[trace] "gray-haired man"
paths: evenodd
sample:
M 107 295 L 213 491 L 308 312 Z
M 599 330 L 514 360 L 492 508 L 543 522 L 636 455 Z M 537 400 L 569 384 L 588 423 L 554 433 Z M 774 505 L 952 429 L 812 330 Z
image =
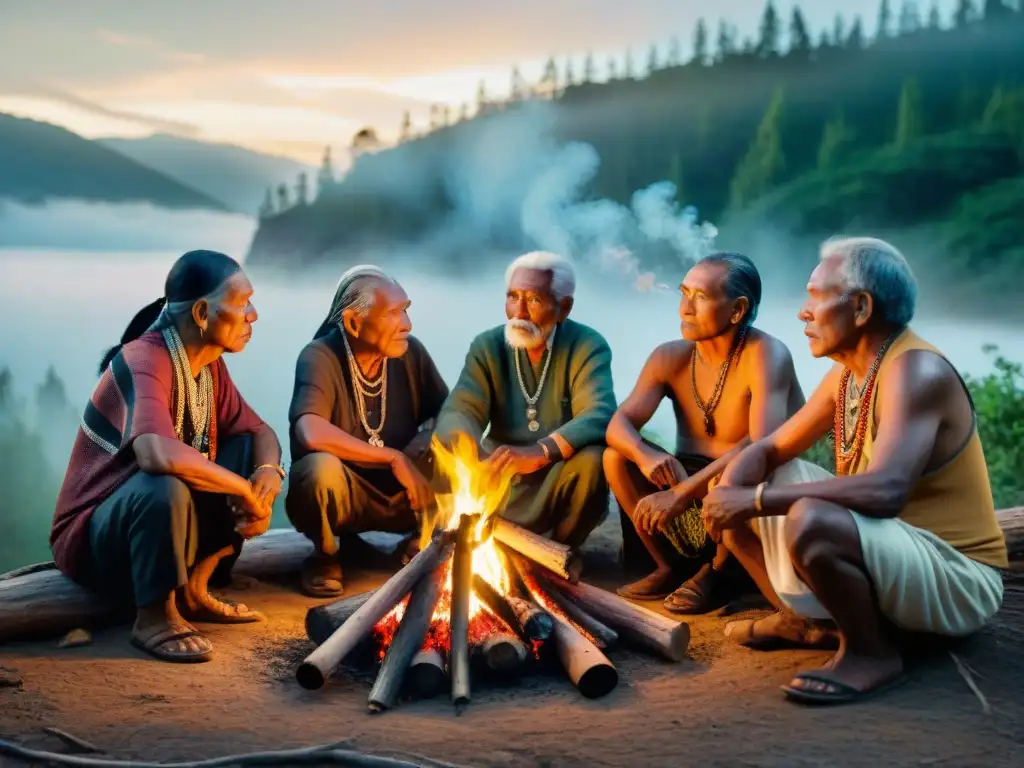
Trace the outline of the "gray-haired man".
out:
M 327 318 L 299 356 L 289 416 L 292 465 L 285 509 L 294 527 L 313 541 L 316 551 L 303 567 L 302 588 L 309 595 L 318 597 L 337 596 L 344 592 L 336 538 L 372 530 L 411 534 L 417 527 L 417 514 L 433 501 L 428 479 L 430 424 L 436 418 L 449 392 L 426 348 L 410 334 L 409 299 L 399 283 L 374 266 L 361 266 L 350 269 L 340 280 Z

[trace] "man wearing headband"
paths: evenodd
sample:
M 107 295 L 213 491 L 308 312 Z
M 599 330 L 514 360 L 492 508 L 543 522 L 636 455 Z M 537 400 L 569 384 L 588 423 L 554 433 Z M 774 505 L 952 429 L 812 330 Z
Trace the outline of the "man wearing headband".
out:
M 258 621 L 262 616 L 243 605 L 217 600 L 205 590 L 211 567 L 219 562 L 214 580 L 224 583 L 245 539 L 264 533 L 269 525 L 272 504 L 282 485 L 281 449 L 273 430 L 247 405 L 233 383 L 221 355 L 241 352 L 249 341 L 257 314 L 251 300 L 253 288 L 237 262 L 221 253 L 194 250 L 179 258 L 168 273 L 164 296 L 141 310 L 100 364 L 100 378 L 83 415 L 56 506 L 50 541 L 57 567 L 75 581 L 113 597 L 133 602 L 138 613 L 131 635 L 133 644 L 158 658 L 174 662 L 209 661 L 213 645 L 187 620 L 229 623 Z
M 574 546 L 580 545 L 608 513 L 609 493 L 602 469 L 605 431 L 616 408 L 611 369 L 611 351 L 606 341 L 597 331 L 568 319 L 572 307 L 576 281 L 573 265 L 566 259 L 553 253 L 531 252 L 513 261 L 506 271 L 506 324 L 481 333 L 471 344 L 462 373 L 438 420 L 437 437 L 444 444 L 452 443 L 458 435 L 467 435 L 484 449 L 492 472 L 513 475 L 512 495 L 501 515 L 538 533 L 551 534 L 555 540 Z
M 418 516 L 434 501 L 429 483 L 431 427 L 449 391 L 426 348 L 411 334 L 410 301 L 402 286 L 378 268 L 363 265 L 348 270 L 340 280 L 327 318 L 299 356 L 289 416 L 292 464 L 285 509 L 294 527 L 313 542 L 316 550 L 303 566 L 302 589 L 308 596 L 327 597 L 343 594 L 343 574 L 339 554 L 342 544 L 351 544 L 360 532 L 375 531 L 414 534 L 418 528 Z

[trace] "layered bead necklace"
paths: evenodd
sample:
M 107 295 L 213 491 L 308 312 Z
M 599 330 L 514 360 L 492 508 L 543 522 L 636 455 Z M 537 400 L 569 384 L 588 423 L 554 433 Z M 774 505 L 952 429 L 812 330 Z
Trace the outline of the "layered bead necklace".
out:
M 540 425 L 536 418 L 538 413 L 536 405 L 542 391 L 553 353 L 553 343 L 558 326 L 554 326 L 546 344 L 546 358 L 535 393 L 531 396 L 525 385 L 521 367 L 519 350 L 515 348 L 514 353 L 517 377 L 520 389 L 527 403 L 526 414 L 528 429 L 532 432 L 538 432 Z
M 888 337 L 880 348 L 859 391 L 854 381 L 851 387 L 852 371 L 848 368 L 844 368 L 835 402 L 833 430 L 835 438 L 835 462 L 837 475 L 848 475 L 858 461 L 861 454 L 868 427 L 868 421 L 871 411 L 870 404 L 875 390 L 877 374 L 884 356 L 898 334 Z M 847 420 L 855 414 L 852 439 L 848 439 Z
M 379 376 L 373 382 L 366 378 L 360 370 L 349 344 L 346 331 L 342 330 L 342 335 L 353 385 L 358 414 L 362 425 L 368 436 L 368 443 L 376 448 L 384 447 L 385 443 L 380 436 L 385 424 L 386 414 L 387 384 L 387 368 L 388 358 L 384 358 Z M 381 410 L 379 424 L 375 429 L 370 427 L 368 421 L 365 400 L 381 398 Z
M 210 455 L 210 423 L 213 413 L 214 396 L 212 375 L 209 366 L 202 366 L 197 377 L 193 377 L 189 360 L 181 339 L 173 325 L 169 325 L 162 330 L 162 335 L 170 353 L 175 377 L 176 396 L 175 433 L 179 440 L 185 442 L 184 419 L 187 404 L 193 436 L 190 445 L 209 459 Z

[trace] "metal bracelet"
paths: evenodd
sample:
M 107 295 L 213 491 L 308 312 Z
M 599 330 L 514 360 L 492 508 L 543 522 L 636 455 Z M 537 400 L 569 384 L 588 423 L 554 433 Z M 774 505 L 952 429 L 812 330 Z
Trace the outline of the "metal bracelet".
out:
M 266 463 L 258 466 L 253 470 L 253 473 L 262 469 L 269 468 L 274 470 L 283 481 L 285 479 L 287 474 L 283 467 L 280 464 Z

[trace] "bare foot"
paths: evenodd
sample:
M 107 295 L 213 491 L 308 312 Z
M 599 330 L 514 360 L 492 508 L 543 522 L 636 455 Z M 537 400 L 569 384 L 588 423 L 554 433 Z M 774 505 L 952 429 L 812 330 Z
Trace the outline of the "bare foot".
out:
M 617 589 L 617 594 L 628 599 L 645 600 L 661 599 L 667 596 L 679 585 L 680 577 L 673 568 L 659 568 L 642 579 Z
M 727 623 L 724 632 L 727 637 L 744 646 L 760 650 L 772 650 L 791 647 L 836 649 L 840 646 L 839 633 L 834 629 L 818 626 L 813 622 L 798 616 L 789 611 L 777 611 L 766 617 L 754 620 L 738 620 Z

